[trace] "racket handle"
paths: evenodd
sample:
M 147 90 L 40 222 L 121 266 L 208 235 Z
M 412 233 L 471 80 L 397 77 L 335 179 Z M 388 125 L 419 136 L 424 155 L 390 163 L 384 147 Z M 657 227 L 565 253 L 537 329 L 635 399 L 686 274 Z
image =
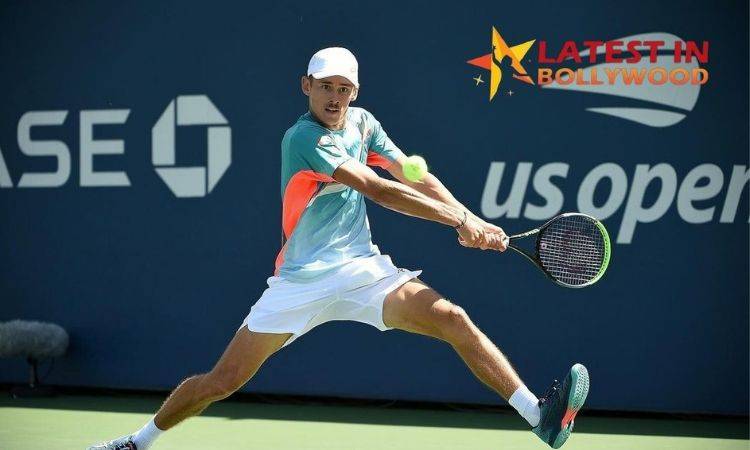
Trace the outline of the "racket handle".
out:
M 506 247 L 509 245 L 510 238 L 507 235 L 503 238 L 503 242 Z

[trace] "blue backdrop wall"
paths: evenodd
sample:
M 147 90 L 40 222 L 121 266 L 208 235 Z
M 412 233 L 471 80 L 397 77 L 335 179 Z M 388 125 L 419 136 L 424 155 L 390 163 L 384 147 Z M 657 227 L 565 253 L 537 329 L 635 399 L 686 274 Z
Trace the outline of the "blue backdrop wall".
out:
M 272 2 L 260 8 L 241 2 L 2 2 L 0 18 L 0 320 L 22 318 L 57 322 L 71 332 L 71 349 L 46 382 L 63 385 L 169 389 L 189 374 L 208 370 L 264 288 L 272 271 L 280 236 L 279 145 L 283 133 L 307 108 L 298 83 L 310 56 L 319 48 L 342 44 L 359 56 L 362 88 L 357 104 L 372 111 L 404 152 L 424 154 L 434 172 L 468 207 L 512 232 L 524 230 L 561 210 L 585 210 L 603 217 L 615 243 L 609 272 L 596 286 L 583 290 L 558 289 L 519 257 L 460 248 L 452 229 L 367 205 L 375 242 L 402 267 L 424 269 L 423 280 L 462 306 L 508 355 L 533 390 L 540 391 L 575 361 L 586 363 L 592 375 L 591 408 L 748 414 L 748 2 L 633 2 L 606 5 L 587 0 L 573 4 L 550 1 L 504 4 L 481 0 L 470 5 L 391 2 L 356 6 L 350 2 Z M 353 322 L 320 326 L 272 358 L 245 390 L 256 392 L 500 404 L 501 399 L 479 384 L 445 344 L 400 332 L 383 333 Z M 589 67 L 589 62 L 538 63 L 540 40 L 554 56 L 566 41 L 637 39 L 643 33 L 709 43 L 708 60 L 698 65 L 710 75 L 705 85 L 621 87 L 617 92 L 597 91 L 594 86 L 530 86 L 506 74 L 494 99 L 488 102 L 490 72 L 465 62 L 488 53 L 493 25 L 510 45 L 537 39 L 522 64 L 535 76 L 538 67 Z M 170 111 L 162 128 L 152 129 L 174 99 L 178 125 L 174 161 L 169 156 Z M 0 383 L 26 380 L 22 360 L 0 361 Z M 226 140 L 206 136 L 225 134 L 231 128 L 231 165 Z M 171 189 L 155 167 L 162 169 L 177 179 Z

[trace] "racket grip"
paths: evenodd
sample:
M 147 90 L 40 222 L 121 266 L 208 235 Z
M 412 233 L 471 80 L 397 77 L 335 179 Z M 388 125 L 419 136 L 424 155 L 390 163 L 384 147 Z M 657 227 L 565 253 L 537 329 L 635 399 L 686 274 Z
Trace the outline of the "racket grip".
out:
M 503 242 L 506 247 L 509 245 L 510 238 L 507 235 L 503 238 Z

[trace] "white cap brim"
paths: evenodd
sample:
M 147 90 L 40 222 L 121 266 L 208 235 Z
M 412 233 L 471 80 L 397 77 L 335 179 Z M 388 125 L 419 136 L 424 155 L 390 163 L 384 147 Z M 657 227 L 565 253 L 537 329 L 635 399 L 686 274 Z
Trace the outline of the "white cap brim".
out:
M 314 73 L 310 73 L 311 76 L 316 79 L 320 79 L 329 77 L 334 76 L 341 76 L 345 78 L 352 83 L 355 87 L 359 87 L 358 81 L 353 79 L 349 76 L 339 71 L 334 70 L 328 71 L 325 70 Z

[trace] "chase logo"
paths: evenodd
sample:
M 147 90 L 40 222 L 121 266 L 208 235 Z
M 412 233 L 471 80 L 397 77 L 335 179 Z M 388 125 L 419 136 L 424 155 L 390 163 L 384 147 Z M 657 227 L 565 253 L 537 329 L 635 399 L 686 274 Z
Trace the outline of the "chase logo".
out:
M 709 61 L 709 41 L 686 41 L 677 36 L 663 32 L 645 33 L 611 40 L 565 41 L 556 52 L 548 42 L 532 40 L 510 47 L 493 26 L 492 31 L 492 53 L 466 61 L 472 65 L 490 71 L 490 101 L 497 95 L 504 71 L 512 73 L 513 77 L 530 85 L 536 85 L 546 90 L 553 89 L 593 94 L 590 104 L 584 107 L 585 111 L 615 117 L 653 127 L 665 127 L 677 124 L 695 107 L 701 88 L 709 80 L 708 71 L 699 65 Z M 523 64 L 524 57 L 536 42 L 538 50 L 536 61 L 539 65 L 533 77 L 528 74 Z M 623 100 L 603 101 L 601 95 L 626 99 L 623 105 Z M 484 82 L 480 75 L 474 78 L 477 86 Z M 513 91 L 508 90 L 507 95 L 513 95 Z M 527 58 L 525 62 L 530 63 L 533 59 Z
M 157 173 L 176 197 L 204 197 L 211 192 L 231 164 L 231 130 L 226 119 L 206 95 L 178 96 L 169 104 L 152 129 L 152 161 Z M 17 128 L 17 139 L 20 152 L 29 157 L 45 159 L 54 163 L 48 171 L 23 173 L 18 182 L 18 188 L 56 188 L 65 185 L 71 177 L 73 153 L 69 144 L 62 140 L 32 139 L 32 132 L 39 128 L 59 127 L 65 124 L 70 111 L 66 110 L 28 111 L 20 117 Z M 96 110 L 82 110 L 78 115 L 79 137 L 79 186 L 84 187 L 131 187 L 130 176 L 123 170 L 109 171 L 95 170 L 95 160 L 101 158 L 110 159 L 125 153 L 125 141 L 120 139 L 95 139 L 95 128 L 105 125 L 125 125 L 131 113 L 131 109 L 100 109 Z M 176 163 L 176 129 L 180 126 L 207 126 L 207 166 L 179 167 Z M 0 149 L 0 189 L 13 188 L 14 183 L 4 157 Z
M 231 130 L 226 119 L 206 95 L 184 95 L 171 101 L 152 129 L 152 162 L 157 173 L 177 197 L 203 197 L 210 193 L 231 164 Z M 176 130 L 177 126 L 207 126 L 207 167 L 177 167 L 176 162 Z

